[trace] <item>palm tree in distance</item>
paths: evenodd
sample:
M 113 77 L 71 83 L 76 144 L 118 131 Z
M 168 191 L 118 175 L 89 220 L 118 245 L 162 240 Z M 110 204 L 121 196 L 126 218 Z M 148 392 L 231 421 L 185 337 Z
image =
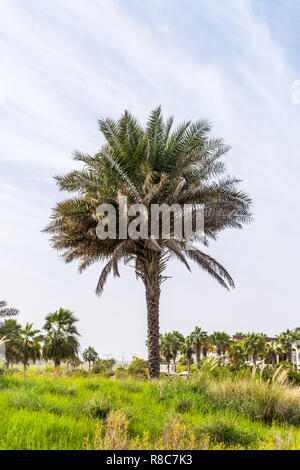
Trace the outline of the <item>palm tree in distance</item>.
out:
M 292 354 L 294 350 L 293 345 L 294 342 L 297 338 L 297 330 L 291 330 L 287 329 L 287 330 L 279 335 L 278 340 L 279 343 L 282 348 L 283 352 L 286 354 L 288 362 L 289 362 L 289 366 L 291 369 L 292 358 Z
M 201 349 L 203 353 L 203 347 L 207 347 L 208 341 L 208 337 L 207 332 L 203 331 L 200 327 L 195 327 L 194 331 L 192 332 L 191 336 L 193 340 L 193 344 L 195 349 L 196 358 L 196 362 L 199 363 L 200 361 Z
M 12 365 L 15 363 L 20 362 L 21 358 L 20 359 L 19 343 L 20 331 L 22 330 L 22 326 L 14 319 L 7 318 L 0 326 L 0 337 L 4 335 L 7 340 L 5 351 L 6 366 Z
M 79 345 L 78 339 L 79 333 L 75 325 L 78 321 L 71 311 L 61 308 L 54 313 L 47 315 L 45 321 L 46 319 L 43 329 L 47 332 L 44 338 L 43 357 L 47 360 L 53 360 L 56 369 L 59 367 L 62 361 L 75 358 L 78 355 Z
M 225 355 L 225 354 L 227 350 L 230 346 L 232 342 L 231 337 L 225 332 L 215 332 L 210 336 L 210 340 L 212 344 L 216 347 L 217 351 L 217 355 L 220 356 Z
M 243 340 L 244 349 L 246 353 L 252 355 L 254 366 L 256 363 L 258 358 L 262 357 L 265 349 L 265 335 L 263 335 L 255 333 L 249 333 Z
M 20 330 L 18 335 L 17 342 L 18 346 L 17 346 L 19 358 L 23 364 L 24 370 L 24 376 L 25 374 L 30 360 L 34 363 L 41 358 L 41 342 L 43 338 L 41 334 L 40 330 L 33 330 L 33 324 L 27 323 L 24 328 Z
M 171 351 L 173 339 L 172 333 L 167 333 L 164 335 L 160 334 L 160 353 L 162 357 L 166 361 L 167 365 L 168 376 L 170 376 L 170 363 L 172 359 L 172 353 Z
M 169 259 L 173 257 L 179 260 L 190 270 L 188 259 L 195 262 L 227 289 L 234 287 L 233 279 L 221 264 L 196 246 L 197 237 L 193 240 L 184 236 L 180 239 L 175 238 L 175 216 L 171 221 L 170 237 L 163 237 L 161 227 L 153 240 L 149 226 L 147 238 L 141 233 L 137 239 L 127 238 L 117 233 L 115 239 L 100 240 L 96 233 L 97 223 L 104 218 L 96 214 L 99 204 L 108 203 L 119 209 L 120 196 L 128 197 L 128 207 L 135 203 L 142 203 L 150 214 L 152 204 L 178 204 L 182 213 L 186 204 L 190 204 L 194 222 L 199 204 L 204 205 L 205 228 L 205 245 L 209 239 L 216 240 L 219 233 L 225 228 L 241 228 L 243 224 L 250 221 L 249 209 L 251 202 L 248 196 L 238 189 L 239 180 L 228 175 L 221 158 L 230 150 L 221 139 L 208 137 L 212 125 L 205 120 L 194 122 L 185 122 L 172 131 L 173 117 L 164 122 L 160 106 L 151 112 L 144 129 L 127 110 L 118 121 L 110 119 L 101 119 L 98 124 L 106 142 L 98 153 L 92 156 L 75 153 L 74 160 L 84 163 L 84 168 L 56 178 L 59 189 L 73 193 L 73 197 L 57 204 L 51 216 L 52 220 L 44 230 L 52 235 L 51 242 L 53 247 L 60 251 L 65 262 L 79 261 L 80 273 L 95 262 L 106 262 L 98 281 L 96 293 L 101 294 L 109 273 L 119 276 L 119 263 L 133 262 L 136 276 L 144 282 L 147 308 L 149 376 L 154 378 L 159 376 L 160 366 L 159 337 L 159 308 L 161 285 L 168 277 L 164 274 Z M 118 230 L 121 224 L 118 210 L 116 223 Z M 125 217 L 127 225 L 132 219 Z
M 192 355 L 194 351 L 194 339 L 191 334 L 190 336 L 187 336 L 182 343 L 180 348 L 180 352 L 187 358 L 187 364 L 188 368 L 187 371 L 189 376 L 190 374 L 190 367 L 191 363 Z
M 85 349 L 82 355 L 83 358 L 85 362 L 88 362 L 88 369 L 90 372 L 90 367 L 91 363 L 94 363 L 98 358 L 98 354 L 94 348 L 90 346 L 89 347 Z
M 182 345 L 184 341 L 184 336 L 180 333 L 177 331 L 173 331 L 171 334 L 171 340 L 170 349 L 173 362 L 174 370 L 175 373 L 176 371 L 177 366 L 176 361 L 177 357 L 181 349 Z

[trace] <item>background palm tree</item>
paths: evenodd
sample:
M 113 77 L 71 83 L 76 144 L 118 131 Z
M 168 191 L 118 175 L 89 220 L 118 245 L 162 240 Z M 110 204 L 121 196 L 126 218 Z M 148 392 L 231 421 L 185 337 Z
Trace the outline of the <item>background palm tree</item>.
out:
M 297 331 L 287 329 L 287 330 L 279 335 L 278 340 L 281 346 L 283 351 L 286 355 L 289 363 L 289 367 L 291 368 L 292 356 L 292 352 L 294 351 L 293 346 L 294 341 L 297 339 Z
M 203 353 L 203 349 L 208 349 L 206 347 L 208 343 L 208 337 L 207 332 L 203 331 L 200 327 L 195 327 L 194 331 L 192 332 L 191 337 L 192 337 L 195 350 L 196 358 L 196 362 L 199 363 L 200 361 L 201 349 Z
M 12 365 L 15 363 L 20 362 L 19 340 L 20 332 L 22 328 L 20 324 L 18 324 L 16 320 L 12 319 L 6 319 L 0 326 L 0 337 L 5 336 L 9 340 L 6 344 L 5 352 L 6 362 L 6 366 Z
M 89 347 L 85 349 L 82 355 L 83 358 L 85 362 L 88 362 L 88 369 L 90 372 L 90 364 L 95 362 L 98 358 L 98 354 L 94 348 L 90 346 Z
M 166 361 L 167 365 L 168 375 L 170 375 L 170 363 L 172 359 L 172 355 L 171 348 L 173 340 L 173 338 L 172 333 L 167 333 L 164 335 L 160 334 L 160 353 L 162 357 Z
M 250 333 L 243 339 L 244 349 L 247 355 L 248 354 L 252 355 L 254 365 L 255 364 L 256 364 L 258 358 L 262 357 L 265 347 L 265 335 L 263 335 L 255 333 Z
M 250 220 L 249 207 L 251 201 L 247 195 L 238 190 L 239 180 L 228 175 L 221 159 L 230 149 L 222 140 L 208 137 L 212 126 L 207 121 L 185 122 L 172 131 L 173 117 L 164 122 L 160 106 L 152 111 L 144 129 L 127 110 L 119 120 L 101 119 L 98 123 L 106 143 L 94 157 L 76 152 L 74 159 L 83 163 L 84 168 L 56 178 L 59 189 L 73 193 L 74 197 L 57 204 L 51 216 L 52 221 L 44 230 L 52 235 L 51 242 L 53 247 L 62 252 L 63 259 L 67 262 L 80 260 L 79 269 L 80 273 L 94 262 L 106 262 L 99 278 L 96 293 L 100 295 L 110 272 L 119 277 L 118 263 L 133 261 L 136 276 L 144 282 L 147 308 L 149 374 L 151 378 L 159 376 L 160 368 L 159 337 L 159 308 L 161 285 L 167 278 L 164 274 L 169 257 L 175 257 L 190 269 L 187 259 L 194 261 L 226 288 L 235 287 L 232 278 L 222 265 L 195 245 L 197 236 L 193 240 L 184 238 L 179 240 L 174 238 L 174 217 L 171 221 L 171 237 L 163 238 L 161 228 L 153 241 L 149 226 L 146 240 L 142 235 L 135 240 L 126 239 L 118 234 L 116 239 L 99 240 L 96 233 L 96 227 L 101 217 L 96 214 L 99 204 L 110 203 L 118 210 L 120 196 L 128 196 L 128 204 L 143 203 L 150 215 L 151 204 L 178 204 L 183 214 L 185 204 L 191 204 L 194 222 L 199 204 L 204 205 L 205 227 L 205 244 L 211 239 L 216 240 L 218 233 L 226 228 L 241 228 L 244 223 Z M 121 227 L 117 210 L 117 228 Z M 127 225 L 132 219 L 127 216 Z
M 59 310 L 47 316 L 43 329 L 47 332 L 44 338 L 43 357 L 47 360 L 53 360 L 56 369 L 60 365 L 62 361 L 75 358 L 77 356 L 79 348 L 78 336 L 80 336 L 75 324 L 78 322 L 74 315 L 71 311 L 60 308 Z
M 232 343 L 228 349 L 228 357 L 229 363 L 233 366 L 237 368 L 243 367 L 245 365 L 246 355 L 244 349 L 243 342 L 241 341 L 234 341 L 236 342 L 232 342 Z
M 191 334 L 188 336 L 187 336 L 181 344 L 180 348 L 180 352 L 187 358 L 187 365 L 188 369 L 187 370 L 189 376 L 190 374 L 190 367 L 191 363 L 192 355 L 194 351 L 194 339 Z
M 18 344 L 18 355 L 23 365 L 25 374 L 27 368 L 30 360 L 34 363 L 41 358 L 41 346 L 42 336 L 40 330 L 33 330 L 33 324 L 27 323 L 24 328 L 20 329 L 17 340 Z
M 225 332 L 213 332 L 213 333 L 210 337 L 210 342 L 216 347 L 217 351 L 217 355 L 220 356 L 225 355 L 232 342 L 231 337 Z
M 271 363 L 274 368 L 276 362 L 276 358 L 277 354 L 279 354 L 280 351 L 278 345 L 276 341 L 272 341 L 269 343 L 265 343 L 265 346 L 262 355 L 263 359 L 268 363 Z
M 176 360 L 181 348 L 184 341 L 184 336 L 180 333 L 177 331 L 173 331 L 171 334 L 171 340 L 170 349 L 174 367 L 174 372 L 176 372 L 177 367 Z

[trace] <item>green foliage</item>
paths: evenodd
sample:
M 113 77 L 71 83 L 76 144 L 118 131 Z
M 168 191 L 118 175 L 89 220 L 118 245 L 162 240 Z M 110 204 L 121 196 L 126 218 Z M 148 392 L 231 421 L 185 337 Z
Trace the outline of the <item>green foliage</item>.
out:
M 90 370 L 90 365 L 91 363 L 95 363 L 98 358 L 98 354 L 94 348 L 90 346 L 89 347 L 85 349 L 82 355 L 84 361 L 89 363 L 89 368 Z
M 71 311 L 60 308 L 57 312 L 48 315 L 43 328 L 46 332 L 44 339 L 43 354 L 43 358 L 53 360 L 56 366 L 60 365 L 61 361 L 68 360 L 72 360 L 78 355 L 79 343 L 77 338 L 79 335 L 78 331 L 75 325 L 78 321 Z
M 129 366 L 127 370 L 128 375 L 132 377 L 145 378 L 149 377 L 148 376 L 148 362 L 145 360 L 134 356 L 133 360 Z
M 229 419 L 223 418 L 215 417 L 205 424 L 200 427 L 197 431 L 196 435 L 203 436 L 209 435 L 211 440 L 216 443 L 222 443 L 229 447 L 234 446 L 238 446 L 247 447 L 257 442 L 257 436 L 255 432 L 250 432 L 243 429 L 236 423 L 236 420 Z
M 295 371 L 291 370 L 288 373 L 288 379 L 291 384 L 295 385 L 300 386 L 300 373 L 299 371 Z
M 127 424 L 127 443 L 130 448 L 165 449 L 198 448 L 202 441 L 207 449 L 226 448 L 273 449 L 280 448 L 296 449 L 300 447 L 299 410 L 299 388 L 261 381 L 259 376 L 239 378 L 237 374 L 231 373 L 228 368 L 216 368 L 216 377 L 209 368 L 188 379 L 176 378 L 166 378 L 153 382 L 135 379 L 110 380 L 100 377 L 83 376 L 57 378 L 32 375 L 34 368 L 30 366 L 26 379 L 22 375 L 0 376 L 0 449 L 80 449 L 91 448 L 99 433 L 99 423 L 105 427 L 101 432 L 101 439 L 108 435 L 104 444 L 110 446 L 109 441 L 120 428 L 121 421 L 110 419 L 111 433 L 107 434 L 108 417 L 122 408 Z

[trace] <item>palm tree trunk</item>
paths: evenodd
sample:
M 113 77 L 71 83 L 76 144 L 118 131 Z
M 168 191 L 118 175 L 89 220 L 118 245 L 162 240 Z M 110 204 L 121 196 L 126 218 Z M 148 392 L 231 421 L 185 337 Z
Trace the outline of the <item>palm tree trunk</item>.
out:
M 168 359 L 167 364 L 168 377 L 169 375 L 170 377 L 170 362 Z
M 149 373 L 150 379 L 158 378 L 160 374 L 160 358 L 159 335 L 159 311 L 160 289 L 160 283 L 158 267 L 153 263 L 149 263 L 149 268 L 145 276 L 144 282 L 146 290 L 147 316 L 147 324 L 148 330 L 147 334 L 148 338 L 148 357 Z
M 187 373 L 188 371 L 188 377 L 190 374 L 190 364 L 191 360 L 189 356 L 187 359 L 188 364 L 188 368 Z
M 88 369 L 90 372 L 90 361 L 88 361 Z
M 196 347 L 196 363 L 198 364 L 200 361 L 201 346 L 199 340 L 197 340 Z

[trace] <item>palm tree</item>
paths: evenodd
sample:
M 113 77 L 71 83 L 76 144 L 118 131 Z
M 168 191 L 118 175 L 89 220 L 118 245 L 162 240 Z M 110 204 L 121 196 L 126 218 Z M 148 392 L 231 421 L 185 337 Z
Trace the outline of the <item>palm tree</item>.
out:
M 245 363 L 245 353 L 242 341 L 235 341 L 237 342 L 232 342 L 228 350 L 228 355 L 229 363 L 234 366 L 238 368 L 242 367 Z
M 161 334 L 159 338 L 160 340 L 160 350 L 161 356 L 165 359 L 167 364 L 168 376 L 170 376 L 170 363 L 172 358 L 171 345 L 172 347 L 173 338 L 172 333 L 166 333 L 165 335 Z
M 6 364 L 7 367 L 12 364 L 20 361 L 19 345 L 19 341 L 20 331 L 23 328 L 18 324 L 16 320 L 12 319 L 6 319 L 0 327 L 0 337 L 5 336 L 8 341 L 5 348 Z
M 90 372 L 90 366 L 91 362 L 94 363 L 98 358 L 98 354 L 94 348 L 90 346 L 89 347 L 85 349 L 82 355 L 85 362 L 88 362 L 88 369 Z
M 17 309 L 10 307 L 7 306 L 7 302 L 3 301 L 0 301 L 0 319 L 3 318 L 7 318 L 13 316 L 15 316 L 19 314 L 19 312 Z
M 42 335 L 40 334 L 40 330 L 33 330 L 33 324 L 27 323 L 24 328 L 20 330 L 17 341 L 18 343 L 18 354 L 24 368 L 24 373 L 25 375 L 30 360 L 34 363 L 41 358 L 41 347 Z
M 43 356 L 46 360 L 53 360 L 56 369 L 60 366 L 61 362 L 68 359 L 73 359 L 77 356 L 79 348 L 79 343 L 77 337 L 80 336 L 75 324 L 78 322 L 74 315 L 71 311 L 60 308 L 59 310 L 47 316 L 43 329 L 47 332 L 44 339 Z
M 177 331 L 173 331 L 171 334 L 171 340 L 170 349 L 174 367 L 174 372 L 176 372 L 177 365 L 176 364 L 176 360 L 179 353 L 181 349 L 181 347 L 184 341 L 184 336 L 180 333 Z
M 279 350 L 278 345 L 276 341 L 272 341 L 269 343 L 265 343 L 265 345 L 264 349 L 262 353 L 263 359 L 269 363 L 271 363 L 273 368 L 275 365 L 276 360 L 276 356 L 279 352 Z
M 200 361 L 200 357 L 201 351 L 202 348 L 207 349 L 208 341 L 208 337 L 207 332 L 203 331 L 200 327 L 195 327 L 194 331 L 192 332 L 191 337 L 192 337 L 195 350 L 196 358 L 196 362 L 199 363 Z
M 107 220 L 96 212 L 102 203 L 111 203 L 117 210 L 121 207 L 120 202 L 126 195 L 129 204 L 142 203 L 147 210 L 148 220 L 153 204 L 177 204 L 177 214 L 182 216 L 188 204 L 195 222 L 198 205 L 204 205 L 205 228 L 205 244 L 211 239 L 215 240 L 219 232 L 226 228 L 241 228 L 242 224 L 250 221 L 249 208 L 251 202 L 247 195 L 236 189 L 240 181 L 227 175 L 221 158 L 230 148 L 220 139 L 208 138 L 212 126 L 207 121 L 185 122 L 172 131 L 173 117 L 164 122 L 160 106 L 151 112 L 145 129 L 127 110 L 117 122 L 111 119 L 101 119 L 98 124 L 106 142 L 98 153 L 92 156 L 75 153 L 74 159 L 83 163 L 84 168 L 56 178 L 59 189 L 73 193 L 74 197 L 57 204 L 53 211 L 50 224 L 44 230 L 52 235 L 51 242 L 53 247 L 60 251 L 65 262 L 80 260 L 79 269 L 80 273 L 95 262 L 106 262 L 98 281 L 96 293 L 101 295 L 109 273 L 119 276 L 118 264 L 133 262 L 136 276 L 144 282 L 147 308 L 149 373 L 151 378 L 158 377 L 160 369 L 159 334 L 159 308 L 161 285 L 167 278 L 164 274 L 169 258 L 174 256 L 190 269 L 187 259 L 194 261 L 227 289 L 235 287 L 232 278 L 222 265 L 195 245 L 198 239 L 197 235 L 193 238 L 183 235 L 181 239 L 175 238 L 175 216 L 171 221 L 170 237 L 163 236 L 160 223 L 159 230 L 154 237 L 149 225 L 147 236 L 143 232 L 135 239 L 126 237 L 128 225 L 132 220 L 125 209 L 122 216 L 116 211 L 116 235 L 103 240 L 98 238 L 96 229 L 99 222 Z
M 258 357 L 262 357 L 265 347 L 265 341 L 264 337 L 260 334 L 254 333 L 249 333 L 243 340 L 244 349 L 246 354 L 251 354 L 253 358 L 253 363 L 256 364 Z
M 227 350 L 230 346 L 232 342 L 231 337 L 225 332 L 215 332 L 210 336 L 210 340 L 212 344 L 216 347 L 217 351 L 217 355 L 220 356 L 225 355 L 225 354 Z
M 187 358 L 188 371 L 188 375 L 190 375 L 190 367 L 193 351 L 194 353 L 194 339 L 191 334 L 190 336 L 187 336 L 182 343 L 180 348 L 180 352 Z
M 279 335 L 278 340 L 282 348 L 283 352 L 287 355 L 287 359 L 289 363 L 289 367 L 291 368 L 292 356 L 292 352 L 294 351 L 293 346 L 294 341 L 297 339 L 297 332 L 287 329 L 287 330 Z

